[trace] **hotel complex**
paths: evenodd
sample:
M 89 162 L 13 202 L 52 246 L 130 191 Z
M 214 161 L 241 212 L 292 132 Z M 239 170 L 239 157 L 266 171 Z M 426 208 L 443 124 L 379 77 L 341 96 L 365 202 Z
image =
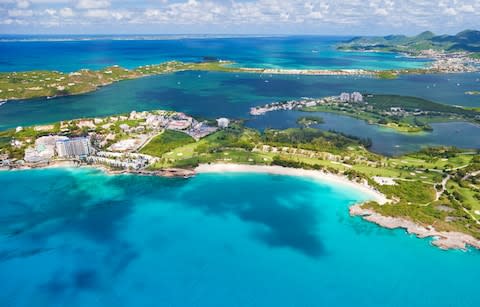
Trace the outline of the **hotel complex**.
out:
M 75 157 L 82 158 L 88 156 L 91 152 L 90 139 L 85 137 L 77 137 L 79 138 L 66 139 L 60 140 L 56 142 L 56 151 L 59 157 L 64 158 L 77 158 Z

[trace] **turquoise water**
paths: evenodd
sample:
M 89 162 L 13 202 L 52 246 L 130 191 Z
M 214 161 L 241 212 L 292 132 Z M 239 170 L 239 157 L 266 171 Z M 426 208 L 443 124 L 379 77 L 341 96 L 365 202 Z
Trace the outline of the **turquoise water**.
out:
M 480 300 L 477 294 L 480 252 L 442 251 L 431 246 L 428 240 L 417 239 L 399 230 L 386 230 L 348 215 L 348 205 L 366 199 L 358 192 L 299 178 L 256 174 L 200 175 L 188 180 L 130 176 L 108 176 L 93 170 L 48 169 L 44 170 L 0 172 L 0 186 L 9 188 L 2 190 L 0 212 L 0 306 L 302 306 L 479 306 Z
M 85 68 L 99 69 L 112 65 L 119 65 L 129 68 L 175 60 L 190 62 L 208 59 L 218 59 L 234 61 L 240 66 L 278 68 L 352 69 L 356 68 L 367 69 L 422 68 L 428 61 L 420 59 L 414 59 L 391 53 L 340 52 L 336 50 L 336 45 L 349 39 L 349 37 L 330 37 L 314 36 L 270 37 L 197 38 L 159 37 L 149 40 L 137 40 L 124 36 L 117 39 L 97 37 L 89 40 L 74 36 L 60 37 L 10 36 L 0 38 L 0 52 L 2 56 L 0 62 L 0 71 L 20 71 L 44 69 L 48 70 L 73 71 Z M 63 39 L 63 41 L 42 41 L 42 39 Z
M 253 74 L 238 74 L 211 72 L 183 72 L 116 83 L 89 94 L 51 99 L 40 99 L 24 101 L 12 101 L 0 107 L 0 129 L 85 117 L 104 116 L 137 110 L 168 109 L 185 112 L 191 115 L 212 118 L 223 116 L 234 118 L 252 119 L 248 113 L 250 107 L 272 102 L 303 97 L 319 97 L 337 95 L 344 91 L 356 91 L 384 94 L 393 94 L 417 96 L 448 104 L 480 107 L 480 96 L 468 96 L 463 93 L 468 90 L 477 89 L 480 85 L 479 74 L 428 75 L 417 75 L 403 76 L 395 80 L 381 80 L 368 77 L 298 76 L 269 76 Z M 422 138 L 407 136 L 382 130 L 374 126 L 369 126 L 354 119 L 335 116 L 333 129 L 361 137 L 371 137 L 378 152 L 392 154 L 419 149 L 423 144 L 454 145 L 461 147 L 477 146 L 479 139 L 474 137 L 480 134 L 480 128 L 467 124 L 444 124 L 435 126 L 436 131 Z M 267 118 L 257 118 L 253 124 L 259 126 L 284 124 L 283 120 L 271 123 Z M 463 131 L 469 132 L 460 138 L 454 136 Z M 272 115 L 271 119 L 276 119 L 280 115 Z

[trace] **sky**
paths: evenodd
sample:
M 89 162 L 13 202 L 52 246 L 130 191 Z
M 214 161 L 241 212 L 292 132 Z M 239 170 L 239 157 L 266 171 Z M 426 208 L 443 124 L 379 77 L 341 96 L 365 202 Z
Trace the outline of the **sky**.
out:
M 302 0 L 99 0 L 0 0 L 0 34 L 7 34 L 311 34 L 334 35 L 360 35 L 417 34 L 427 29 L 439 34 L 453 34 L 466 29 L 480 29 L 480 0 Z

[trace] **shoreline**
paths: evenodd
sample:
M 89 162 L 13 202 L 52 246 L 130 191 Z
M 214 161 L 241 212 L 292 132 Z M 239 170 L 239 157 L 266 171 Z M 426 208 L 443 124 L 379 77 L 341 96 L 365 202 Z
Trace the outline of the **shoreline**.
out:
M 386 196 L 375 189 L 368 185 L 352 181 L 343 176 L 324 172 L 317 170 L 308 170 L 297 168 L 291 168 L 273 165 L 251 165 L 219 163 L 214 163 L 210 164 L 202 164 L 195 168 L 195 172 L 199 174 L 206 173 L 262 173 L 276 175 L 280 175 L 309 178 L 324 183 L 337 184 L 353 188 L 361 192 L 380 204 L 384 204 L 389 202 Z
M 389 229 L 404 229 L 409 234 L 415 235 L 419 239 L 432 238 L 431 244 L 443 250 L 458 249 L 463 251 L 467 251 L 469 246 L 470 247 L 480 250 L 480 240 L 473 237 L 474 236 L 459 232 L 438 231 L 432 226 L 424 226 L 402 217 L 392 217 L 382 215 L 371 209 L 363 208 L 361 204 L 356 204 L 349 208 L 350 215 L 360 217 L 364 220 L 375 224 L 381 227 Z
M 418 239 L 432 238 L 432 245 L 443 250 L 447 250 L 456 249 L 466 251 L 469 246 L 480 250 L 480 240 L 468 234 L 457 232 L 438 231 L 432 226 L 424 226 L 404 218 L 384 216 L 370 209 L 362 208 L 363 202 L 350 206 L 349 211 L 351 216 L 359 216 L 364 220 L 375 224 L 381 227 L 389 229 L 396 229 L 400 228 L 405 229 L 408 234 L 414 234 Z M 343 176 L 327 173 L 321 171 L 290 168 L 279 166 L 231 164 L 219 163 L 217 164 L 202 164 L 195 168 L 195 173 L 263 173 L 277 175 L 295 176 L 308 178 L 331 184 L 338 184 L 351 187 L 372 197 L 371 201 L 375 201 L 382 205 L 391 202 L 386 196 L 368 185 L 352 181 Z
M 221 66 L 226 69 L 196 69 L 180 68 L 175 70 L 169 71 L 154 72 L 128 76 L 117 80 L 111 80 L 94 85 L 94 88 L 66 94 L 56 94 L 51 96 L 43 95 L 27 97 L 6 97 L 0 98 L 0 106 L 9 102 L 36 99 L 54 99 L 60 97 L 64 97 L 80 95 L 95 92 L 101 88 L 123 81 L 134 80 L 149 77 L 186 71 L 200 71 L 215 72 L 238 73 L 266 75 L 314 76 L 360 76 L 375 77 L 383 79 L 380 75 L 383 72 L 389 72 L 394 71 L 395 75 L 414 74 L 447 74 L 470 73 L 478 72 L 480 69 L 472 70 L 467 70 L 449 71 L 431 67 L 413 68 L 400 68 L 391 70 L 373 69 L 348 68 L 342 69 L 302 69 L 280 68 L 243 67 L 235 67 Z M 153 65 L 163 65 L 163 63 Z M 187 65 L 192 63 L 183 63 Z M 32 71 L 25 71 L 27 73 Z
M 36 166 L 27 166 L 19 168 L 0 169 L 0 171 L 12 171 L 52 169 L 53 168 L 76 169 L 86 168 L 100 171 L 107 175 L 123 175 L 154 176 L 170 178 L 191 178 L 198 174 L 241 173 L 278 175 L 308 178 L 321 183 L 350 187 L 368 196 L 369 200 L 354 204 L 349 207 L 350 216 L 354 217 L 358 216 L 365 221 L 370 222 L 387 229 L 403 229 L 409 234 L 414 234 L 418 239 L 432 238 L 431 245 L 444 250 L 455 249 L 465 251 L 470 247 L 480 250 L 480 240 L 468 234 L 459 232 L 438 231 L 431 225 L 425 226 L 405 218 L 385 216 L 371 209 L 363 208 L 363 204 L 368 201 L 375 201 L 381 205 L 393 202 L 383 194 L 366 183 L 359 183 L 340 175 L 314 170 L 309 170 L 298 168 L 292 168 L 274 165 L 257 165 L 221 163 L 201 164 L 194 169 L 165 169 L 153 171 L 140 170 L 136 171 L 126 170 L 113 170 L 103 165 L 96 165 L 80 164 L 73 161 L 57 161 L 48 165 Z
M 92 169 L 100 171 L 107 175 L 128 175 L 149 176 L 153 176 L 171 178 L 175 177 L 178 178 L 189 178 L 195 176 L 195 170 L 172 168 L 151 171 L 145 170 L 117 170 L 109 168 L 107 166 L 100 164 L 87 164 L 72 160 L 64 160 L 62 161 L 54 161 L 47 164 L 27 165 L 11 168 L 0 168 L 0 171 L 23 171 L 32 170 L 55 169 L 55 168 L 62 169 Z

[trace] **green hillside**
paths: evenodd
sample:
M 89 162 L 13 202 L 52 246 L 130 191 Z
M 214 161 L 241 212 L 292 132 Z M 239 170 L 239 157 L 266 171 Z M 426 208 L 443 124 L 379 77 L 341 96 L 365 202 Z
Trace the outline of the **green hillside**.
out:
M 472 30 L 466 30 L 454 35 L 436 35 L 429 31 L 423 32 L 416 36 L 411 37 L 402 35 L 392 35 L 380 37 L 356 37 L 338 46 L 339 50 L 373 50 L 382 51 L 405 52 L 412 52 L 430 49 L 441 51 L 453 52 L 457 51 L 480 52 L 480 31 Z

